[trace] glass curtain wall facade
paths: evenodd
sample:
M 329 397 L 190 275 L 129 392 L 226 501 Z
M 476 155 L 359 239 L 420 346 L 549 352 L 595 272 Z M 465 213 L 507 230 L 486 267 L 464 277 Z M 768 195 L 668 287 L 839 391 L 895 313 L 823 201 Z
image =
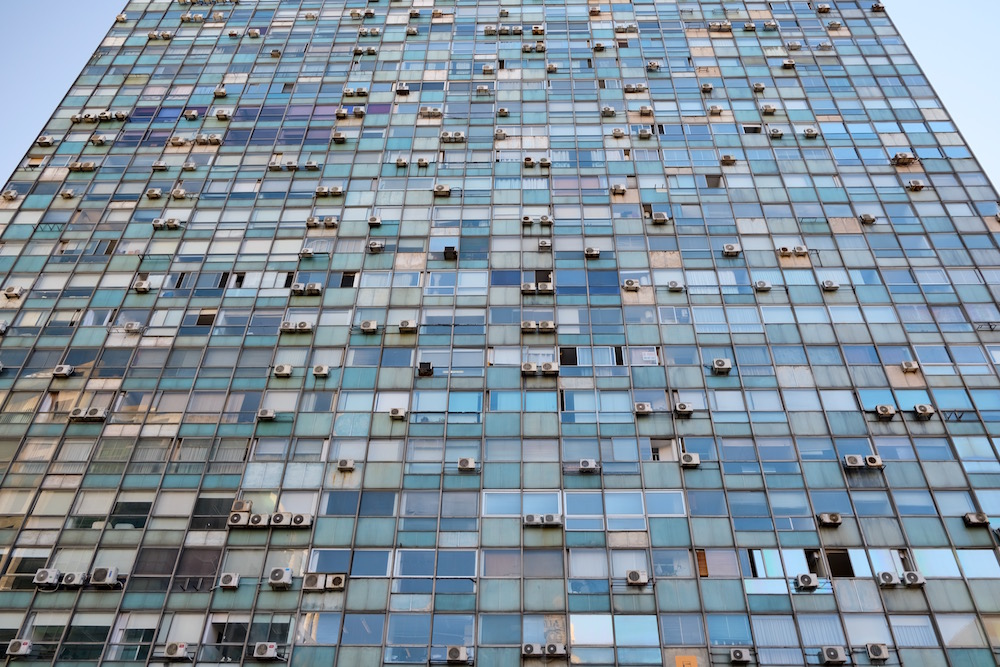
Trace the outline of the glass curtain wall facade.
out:
M 1000 233 L 995 192 L 882 7 L 868 2 L 655 1 L 283 0 L 192 2 L 133 0 L 127 5 L 4 189 L 0 206 L 0 460 L 0 636 L 13 658 L 64 665 L 286 661 L 295 666 L 378 667 L 383 664 L 576 665 L 869 664 L 995 666 L 1000 645 L 1000 567 L 990 515 L 1000 515 Z

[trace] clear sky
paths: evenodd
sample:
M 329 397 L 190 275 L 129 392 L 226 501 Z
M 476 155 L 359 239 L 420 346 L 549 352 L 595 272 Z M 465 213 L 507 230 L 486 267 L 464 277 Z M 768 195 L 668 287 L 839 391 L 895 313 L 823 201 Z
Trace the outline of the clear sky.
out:
M 125 0 L 36 0 L 40 3 L 5 0 L 0 4 L 0 50 L 5 66 L 0 77 L 9 101 L 0 106 L 0 126 L 7 127 L 7 140 L 0 144 L 0 179 L 10 175 L 105 34 L 117 14 L 126 4 Z M 994 119 L 1000 106 L 1000 88 L 992 64 L 997 60 L 990 46 L 996 38 L 996 27 L 1000 22 L 1000 3 L 996 0 L 961 0 L 953 3 L 936 0 L 882 0 L 899 30 L 993 182 L 1000 185 L 1000 145 Z

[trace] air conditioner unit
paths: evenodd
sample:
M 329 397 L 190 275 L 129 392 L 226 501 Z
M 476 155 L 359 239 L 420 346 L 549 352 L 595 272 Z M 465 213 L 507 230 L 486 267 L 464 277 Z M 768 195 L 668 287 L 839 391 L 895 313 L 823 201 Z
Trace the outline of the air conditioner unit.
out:
M 878 455 L 871 454 L 873 455 L 866 455 L 864 458 L 865 462 L 865 466 L 869 468 L 880 469 L 885 468 L 882 458 Z
M 786 44 L 786 48 L 790 51 L 797 51 L 802 49 L 802 43 L 797 41 L 791 41 Z
M 401 421 L 406 420 L 407 416 L 407 411 L 403 408 L 391 408 L 389 411 L 389 416 L 391 420 Z
M 717 105 L 713 105 L 709 107 L 709 114 L 713 116 L 718 116 L 722 115 L 724 110 L 723 107 Z
M 595 52 L 602 52 L 606 49 L 605 48 L 604 44 L 600 42 L 596 42 L 593 47 Z
M 680 465 L 684 468 L 694 468 L 700 466 L 700 455 L 692 452 L 685 452 L 680 455 Z
M 619 128 L 614 128 L 612 131 L 612 136 L 615 138 L 622 138 L 626 135 L 625 134 L 623 130 Z
M 228 527 L 241 527 L 249 525 L 250 517 L 251 516 L 249 511 L 232 511 L 229 515 L 227 523 Z
M 277 647 L 277 643 L 267 642 L 257 642 L 254 646 L 252 658 L 259 660 L 275 660 L 278 658 Z
M 217 119 L 221 121 L 226 121 L 230 120 L 232 114 L 231 110 L 225 109 L 218 109 L 215 114 Z
M 292 527 L 299 528 L 310 527 L 313 522 L 313 517 L 311 514 L 303 513 L 293 514 L 289 525 Z
M 463 471 L 475 471 L 477 468 L 477 464 L 475 459 L 470 457 L 463 457 L 458 459 L 458 470 Z
M 637 570 L 628 570 L 626 574 L 626 583 L 630 586 L 643 586 L 647 585 L 649 581 L 649 577 L 647 571 Z
M 668 214 L 664 212 L 652 212 L 652 220 L 653 224 L 660 225 L 665 224 L 669 222 L 670 218 Z
M 291 295 L 304 295 L 305 289 L 305 284 L 296 282 L 291 284 L 290 291 Z
M 561 526 L 563 523 L 563 518 L 561 514 L 548 513 L 550 514 L 541 515 L 542 519 L 543 525 L 550 526 Z
M 193 162 L 184 162 L 182 165 L 182 171 L 195 171 L 197 168 L 197 163 Z
M 682 282 L 675 280 L 671 280 L 667 284 L 668 291 L 676 293 L 681 293 L 685 291 L 685 287 Z
M 614 184 L 611 188 L 611 193 L 614 195 L 625 195 L 627 190 L 626 186 L 622 184 Z
M 701 92 L 706 93 L 710 93 L 712 92 L 714 88 L 713 84 L 709 83 L 703 83 L 701 86 Z
M 425 168 L 429 166 L 429 161 L 424 158 L 418 158 L 417 162 L 417 166 L 420 168 Z
M 584 473 L 596 473 L 599 469 L 599 465 L 596 459 L 581 459 L 579 462 L 579 472 Z
M 556 325 L 555 321 L 544 320 L 539 322 L 539 331 L 542 333 L 556 333 Z
M 871 5 L 871 10 L 876 13 L 880 13 L 885 11 L 885 6 L 881 3 L 875 3 Z
M 476 85 L 476 93 L 479 95 L 490 95 L 490 88 L 486 85 Z
M 877 643 L 866 643 L 866 649 L 869 659 L 883 661 L 888 659 L 889 655 L 889 650 L 887 644 Z
M 915 179 L 908 181 L 907 185 L 907 189 L 911 191 L 922 191 L 925 187 L 924 181 Z
M 78 588 L 83 586 L 86 582 L 88 577 L 86 572 L 66 572 L 62 578 L 61 585 L 65 588 Z
M 604 106 L 601 111 L 602 117 L 613 117 L 617 114 L 615 108 L 608 106 Z
M 326 590 L 326 575 L 319 573 L 307 573 L 303 575 L 302 582 L 302 590 L 306 592 L 322 592 Z
M 521 290 L 522 294 L 533 293 L 537 292 L 537 287 L 536 283 L 527 282 L 521 284 Z
M 338 471 L 345 472 L 350 472 L 355 470 L 355 461 L 352 459 L 339 459 L 337 465 Z
M 71 365 L 64 365 L 56 365 L 52 372 L 52 377 L 57 378 L 67 378 L 73 375 L 76 369 Z
M 975 526 L 989 526 L 989 518 L 987 514 L 982 512 L 970 512 L 963 515 L 963 520 L 966 526 L 972 527 Z
M 642 105 L 644 106 L 640 106 L 639 113 L 640 111 L 640 116 L 653 116 L 653 107 L 646 105 Z
M 165 171 L 169 168 L 165 161 L 154 161 L 151 166 L 152 171 Z
M 523 375 L 536 374 L 538 370 L 538 364 L 531 362 L 526 362 L 521 364 L 521 371 Z
M 422 361 L 418 363 L 418 368 L 417 372 L 418 376 L 424 377 L 428 377 L 433 376 L 433 363 L 426 361 Z
M 553 63 L 549 63 L 546 67 L 546 71 L 549 73 L 557 73 L 558 71 L 558 67 L 557 65 Z
M 637 292 L 640 288 L 640 281 L 633 279 L 628 279 L 623 282 L 622 287 L 623 291 Z
M 314 257 L 315 251 L 311 248 L 305 247 L 299 250 L 299 259 L 310 259 Z
M 555 362 L 545 362 L 540 365 L 541 371 L 545 374 L 559 374 L 559 364 Z
M 164 649 L 164 658 L 173 661 L 186 661 L 189 659 L 187 643 L 179 642 L 171 642 L 166 645 Z
M 271 409 L 259 409 L 257 413 L 257 421 L 271 421 L 276 419 L 276 414 L 275 410 Z
M 344 192 L 342 186 L 331 186 L 328 190 L 328 195 L 334 197 L 338 197 L 343 196 Z
M 796 587 L 801 590 L 812 590 L 818 588 L 818 578 L 816 574 L 812 573 L 804 573 L 796 576 L 795 581 Z
M 901 582 L 908 587 L 922 587 L 926 583 L 923 575 L 916 571 L 904 571 L 901 577 Z
M 822 526 L 831 527 L 842 525 L 842 515 L 839 513 L 833 512 L 831 513 L 819 513 L 817 516 L 818 523 Z
M 434 186 L 433 191 L 434 196 L 438 196 L 443 197 L 450 196 L 451 192 L 450 186 L 439 184 Z
M 89 580 L 92 585 L 103 586 L 118 586 L 118 568 L 114 567 L 97 567 L 92 570 Z
M 730 664 L 746 664 L 750 662 L 750 650 L 746 648 L 731 648 L 729 651 L 729 660 Z
M 592 247 L 586 247 L 584 251 L 585 257 L 591 259 L 598 259 L 600 256 L 600 250 L 596 248 Z
M 819 134 L 817 130 L 813 128 L 806 128 L 803 132 L 804 137 L 808 139 L 813 139 L 818 138 Z
M 42 587 L 58 585 L 61 573 L 58 569 L 49 568 L 37 569 L 33 579 L 33 585 Z
M 327 365 L 314 365 L 312 368 L 312 373 L 314 377 L 328 377 L 330 373 L 330 367 Z
M 346 143 L 346 139 L 347 139 L 345 134 L 341 132 L 334 132 L 333 136 L 332 136 L 334 143 L 341 144 Z
M 916 156 L 912 153 L 906 152 L 898 152 L 891 159 L 891 164 L 899 166 L 904 166 L 912 164 L 916 160 Z
M 769 132 L 769 136 L 773 139 L 781 139 L 783 136 L 783 131 L 778 128 L 772 128 Z
M 892 420 L 896 413 L 896 409 L 892 405 L 884 404 L 876 405 L 875 411 L 879 420 L 887 421 Z
M 538 249 L 543 251 L 547 251 L 552 249 L 552 241 L 547 239 L 540 239 L 538 242 Z
M 843 460 L 845 468 L 864 468 L 865 466 L 864 457 L 861 455 L 845 455 Z
M 398 325 L 399 333 L 416 333 L 418 329 L 418 323 L 414 320 L 401 320 Z
M 446 650 L 446 658 L 448 663 L 466 663 L 469 659 L 469 655 L 468 648 L 464 646 L 448 646 Z
M 311 282 L 305 284 L 305 296 L 317 296 L 322 294 L 323 287 L 322 283 L 316 282 Z
M 693 415 L 694 409 L 692 404 L 684 402 L 677 402 L 674 407 L 674 414 L 679 417 L 689 417 Z M 691 456 L 697 456 L 696 454 Z
M 793 255 L 792 248 L 787 246 L 782 246 L 777 249 L 778 254 L 783 257 L 789 257 Z
M 4 296 L 8 299 L 20 299 L 25 292 L 24 288 L 20 286 L 10 286 L 4 289 Z
M 186 191 L 182 188 L 176 188 L 171 191 L 171 197 L 174 199 L 184 199 L 187 195 Z
M 534 643 L 527 643 L 522 645 L 522 656 L 531 657 L 539 657 L 543 656 L 544 647 L 542 644 Z
M 877 580 L 880 587 L 889 587 L 898 585 L 900 583 L 900 579 L 895 572 L 887 571 L 882 571 L 877 574 Z
M 726 375 L 730 373 L 732 369 L 732 360 L 725 358 L 714 358 L 712 364 L 712 373 L 719 375 Z
M 17 199 L 19 193 L 15 190 L 11 189 L 9 190 L 3 191 L 2 196 L 3 200 L 8 201 L 13 201 Z
M 361 332 L 366 333 L 376 333 L 378 330 L 378 325 L 377 321 L 373 320 L 365 320 L 360 323 L 360 328 Z
M 346 588 L 347 574 L 328 574 L 325 578 L 325 589 L 329 591 L 342 591 Z
M 934 415 L 935 411 L 932 405 L 926 404 L 918 404 L 914 406 L 914 413 L 918 420 L 929 420 Z
M 823 646 L 820 655 L 821 664 L 828 665 L 834 665 L 845 664 L 847 660 L 847 656 L 843 647 L 837 646 Z
M 657 61 L 648 61 L 646 65 L 647 72 L 648 71 L 654 72 L 660 70 L 660 63 Z
M 520 322 L 520 327 L 522 332 L 528 332 L 526 333 L 536 332 L 538 328 L 538 322 L 531 320 L 525 320 Z
M 839 285 L 836 281 L 832 280 L 823 280 L 821 286 L 823 291 L 831 292 L 839 290 Z
M 550 282 L 541 282 L 537 284 L 537 289 L 539 294 L 554 294 L 554 284 Z
M 13 639 L 8 642 L 6 651 L 6 655 L 11 657 L 24 656 L 30 655 L 32 650 L 32 642 L 25 639 Z
M 870 225 L 875 224 L 877 219 L 874 215 L 868 213 L 859 215 L 859 219 L 862 224 Z
M 279 590 L 285 590 L 290 588 L 292 584 L 292 572 L 291 568 L 287 568 L 275 567 L 270 570 L 268 577 L 268 584 L 272 589 Z
M 590 16 L 598 16 L 602 13 L 600 7 L 594 6 L 593 6 L 589 8 L 588 12 Z
M 279 364 L 274 367 L 273 373 L 275 377 L 282 378 L 287 378 L 292 376 L 293 372 L 293 366 L 290 364 Z
M 724 257 L 738 257 L 742 250 L 741 245 L 733 243 L 724 244 L 722 248 L 722 253 Z
M 290 526 L 293 514 L 289 512 L 276 512 L 270 516 L 270 526 L 285 527 Z
M 567 649 L 565 644 L 559 643 L 549 643 L 545 645 L 545 655 L 553 657 L 567 656 Z
M 901 362 L 901 367 L 904 373 L 917 373 L 920 369 L 919 363 L 916 361 L 909 360 Z
M 653 413 L 653 407 L 651 403 L 647 402 L 635 402 L 634 405 L 634 413 L 637 415 L 647 415 Z

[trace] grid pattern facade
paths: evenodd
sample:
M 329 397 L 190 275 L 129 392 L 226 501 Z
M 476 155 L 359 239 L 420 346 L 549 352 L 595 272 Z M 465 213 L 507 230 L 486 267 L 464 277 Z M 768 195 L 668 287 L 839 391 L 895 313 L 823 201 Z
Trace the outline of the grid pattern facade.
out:
M 992 666 L 1000 653 L 1000 563 L 989 515 L 1000 515 L 1000 221 L 995 192 L 880 5 L 862 2 L 487 0 L 132 0 L 126 7 L 11 179 L 0 202 L 0 549 L 0 637 L 14 658 L 57 664 L 286 661 L 295 666 L 377 667 L 383 664 L 600 665 L 842 664 Z

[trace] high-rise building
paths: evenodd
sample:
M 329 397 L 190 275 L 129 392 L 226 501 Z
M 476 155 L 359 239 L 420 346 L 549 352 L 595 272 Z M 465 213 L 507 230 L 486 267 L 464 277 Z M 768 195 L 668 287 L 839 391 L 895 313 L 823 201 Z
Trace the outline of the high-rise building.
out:
M 990 516 L 1000 515 L 1000 231 L 996 194 L 880 4 L 741 1 L 520 2 L 458 0 L 131 0 L 4 189 L 0 206 L 0 460 L 0 639 L 11 657 L 60 665 L 287 661 L 292 667 L 463 664 L 481 667 L 870 664 L 987 667 L 1000 656 L 1000 561 Z

